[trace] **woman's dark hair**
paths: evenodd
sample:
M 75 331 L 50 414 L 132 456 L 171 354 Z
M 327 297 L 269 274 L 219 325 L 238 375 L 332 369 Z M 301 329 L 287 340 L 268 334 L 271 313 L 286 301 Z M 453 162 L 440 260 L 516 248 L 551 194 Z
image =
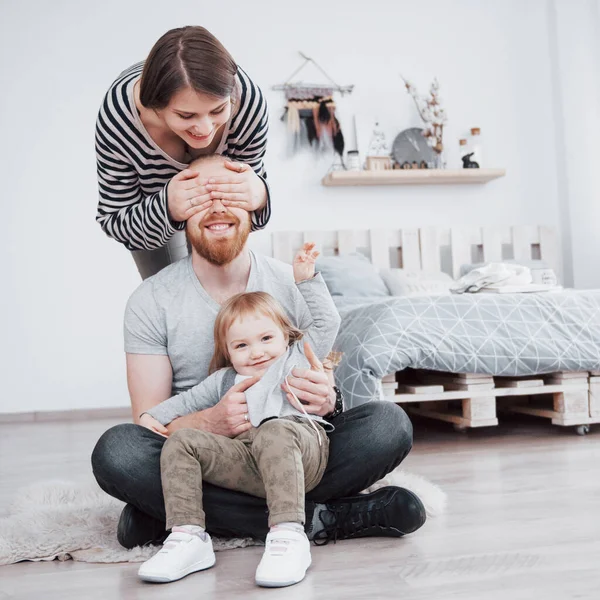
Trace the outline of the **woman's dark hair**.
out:
M 205 28 L 198 26 L 188 26 L 167 31 L 154 45 L 145 63 L 140 84 L 140 102 L 144 107 L 152 109 L 162 109 L 166 107 L 174 94 L 183 88 L 189 87 L 197 92 L 220 98 L 224 98 L 231 95 L 234 89 L 237 66 L 232 57 L 219 41 Z

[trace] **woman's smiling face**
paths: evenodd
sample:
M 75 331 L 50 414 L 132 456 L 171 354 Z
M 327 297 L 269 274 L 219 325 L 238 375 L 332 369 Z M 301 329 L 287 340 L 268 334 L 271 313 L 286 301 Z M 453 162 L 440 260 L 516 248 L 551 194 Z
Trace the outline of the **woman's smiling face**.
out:
M 158 111 L 167 126 L 177 135 L 186 142 L 189 147 L 196 149 L 206 148 L 211 144 L 219 127 L 228 121 L 231 115 L 231 97 L 218 98 L 197 92 L 187 87 L 174 94 L 166 108 Z

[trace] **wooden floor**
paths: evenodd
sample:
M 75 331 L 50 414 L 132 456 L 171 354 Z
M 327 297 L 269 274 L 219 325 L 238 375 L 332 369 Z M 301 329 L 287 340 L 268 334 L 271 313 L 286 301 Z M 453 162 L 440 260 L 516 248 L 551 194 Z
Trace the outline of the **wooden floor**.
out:
M 445 517 L 429 520 L 418 533 L 399 540 L 374 539 L 342 542 L 313 548 L 313 566 L 302 584 L 282 590 L 263 590 L 253 585 L 253 574 L 262 552 L 259 547 L 217 553 L 217 567 L 175 583 L 162 585 L 142 584 L 136 577 L 137 564 L 99 565 L 69 562 L 29 563 L 0 567 L 0 599 L 55 600 L 89 600 L 197 598 L 227 600 L 236 598 L 337 599 L 345 598 L 422 600 L 471 599 L 475 600 L 600 598 L 600 425 L 586 437 L 578 437 L 570 430 L 553 427 L 547 422 L 520 418 L 497 427 L 460 434 L 442 424 L 417 421 L 415 447 L 405 464 L 407 470 L 422 475 L 444 487 L 449 496 L 449 508 Z M 79 423 L 0 424 L 0 514 L 4 512 L 15 487 L 50 478 L 85 480 L 90 476 L 89 458 L 94 442 L 112 421 L 90 421 Z

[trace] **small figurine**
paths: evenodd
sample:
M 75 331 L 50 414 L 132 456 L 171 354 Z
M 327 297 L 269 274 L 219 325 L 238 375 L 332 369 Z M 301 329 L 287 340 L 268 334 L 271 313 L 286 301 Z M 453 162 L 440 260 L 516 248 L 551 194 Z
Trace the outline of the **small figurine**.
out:
M 424 160 L 422 160 L 419 165 L 419 168 L 422 169 L 427 169 L 429 168 L 428 163 Z
M 472 155 L 473 157 L 474 152 L 470 152 L 472 153 L 467 154 L 462 157 L 463 164 L 463 168 L 467 169 L 472 168 L 479 168 L 479 164 L 476 162 L 471 160 Z

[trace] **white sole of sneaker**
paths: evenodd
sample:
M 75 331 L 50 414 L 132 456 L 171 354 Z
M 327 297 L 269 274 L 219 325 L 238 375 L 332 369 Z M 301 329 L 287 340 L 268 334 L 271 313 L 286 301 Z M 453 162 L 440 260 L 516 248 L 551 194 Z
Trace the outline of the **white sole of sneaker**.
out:
M 304 569 L 300 568 L 298 570 L 295 577 L 290 580 L 271 580 L 255 578 L 255 581 L 258 586 L 265 587 L 273 588 L 280 587 L 285 587 L 289 586 L 294 585 L 300 582 L 305 578 L 306 572 L 311 565 L 311 560 L 305 567 Z
M 178 572 L 171 576 L 164 576 L 145 573 L 138 571 L 139 578 L 144 581 L 154 583 L 166 583 L 176 581 L 190 574 L 207 569 L 215 565 L 216 558 L 213 554 L 213 556 L 198 562 Z

